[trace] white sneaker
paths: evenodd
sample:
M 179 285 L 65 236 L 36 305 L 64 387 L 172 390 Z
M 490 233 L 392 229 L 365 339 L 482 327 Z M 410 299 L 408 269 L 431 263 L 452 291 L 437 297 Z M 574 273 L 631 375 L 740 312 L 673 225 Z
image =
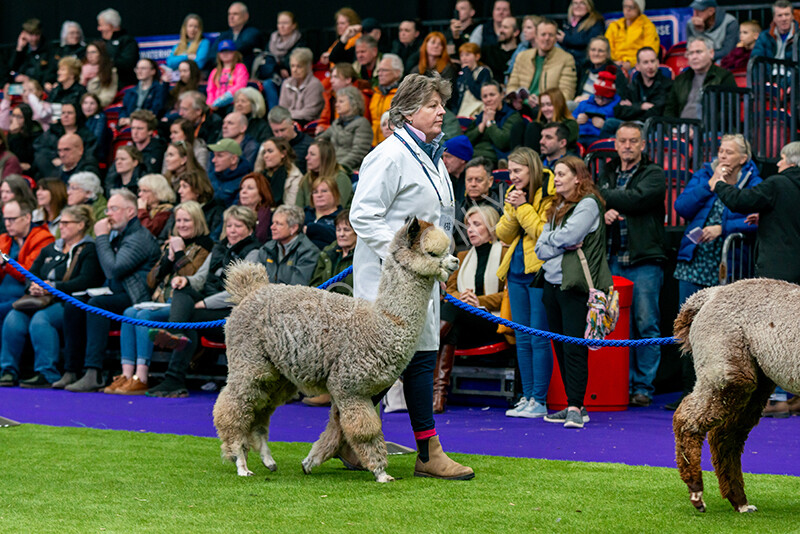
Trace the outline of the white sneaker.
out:
M 505 412 L 505 415 L 509 417 L 520 417 L 520 412 L 526 407 L 528 403 L 528 399 L 526 397 L 522 397 L 513 408 L 510 409 Z
M 547 411 L 546 406 L 539 403 L 534 399 L 530 399 L 528 403 L 521 409 L 517 417 L 528 418 L 541 418 L 547 416 Z

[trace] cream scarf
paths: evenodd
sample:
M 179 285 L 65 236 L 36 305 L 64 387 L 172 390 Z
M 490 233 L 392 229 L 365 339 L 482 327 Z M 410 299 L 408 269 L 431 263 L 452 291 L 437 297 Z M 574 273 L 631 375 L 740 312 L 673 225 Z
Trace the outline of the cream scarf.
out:
M 487 263 L 484 274 L 484 288 L 485 296 L 499 292 L 499 280 L 496 274 L 500 264 L 502 252 L 502 241 L 496 240 L 491 247 Z M 457 289 L 461 294 L 468 289 L 475 291 L 475 281 L 478 259 L 475 247 L 471 247 L 465 256 L 458 272 L 457 279 Z

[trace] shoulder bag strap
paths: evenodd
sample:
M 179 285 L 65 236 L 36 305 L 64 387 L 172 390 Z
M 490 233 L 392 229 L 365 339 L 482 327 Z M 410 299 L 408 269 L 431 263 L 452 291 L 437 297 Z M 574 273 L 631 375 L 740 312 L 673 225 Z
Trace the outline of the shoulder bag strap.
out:
M 588 263 L 582 249 L 580 248 L 576 250 L 581 263 L 582 267 L 589 289 L 595 289 L 592 279 Z

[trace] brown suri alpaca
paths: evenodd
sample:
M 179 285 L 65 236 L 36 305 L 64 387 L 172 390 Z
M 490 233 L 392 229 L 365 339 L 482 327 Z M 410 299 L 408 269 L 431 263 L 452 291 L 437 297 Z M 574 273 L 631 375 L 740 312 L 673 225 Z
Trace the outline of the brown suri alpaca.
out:
M 458 260 L 449 254 L 450 236 L 429 223 L 412 219 L 396 233 L 384 262 L 377 297 L 375 303 L 309 287 L 269 284 L 264 265 L 240 262 L 228 268 L 226 287 L 236 304 L 225 326 L 228 363 L 228 381 L 214 405 L 214 421 L 221 444 L 223 458 L 234 461 L 240 476 L 254 475 L 247 467 L 247 454 L 250 446 L 259 451 L 263 464 L 272 471 L 277 468 L 268 446 L 269 419 L 275 409 L 289 400 L 298 389 L 309 395 L 330 393 L 332 400 L 329 423 L 301 464 L 306 475 L 314 467 L 335 456 L 345 442 L 351 446 L 364 466 L 373 473 L 377 482 L 388 482 L 394 479 L 386 473 L 387 453 L 380 422 L 370 398 L 391 386 L 411 360 L 426 317 L 427 308 L 435 280 L 445 281 L 458 265 Z
M 676 443 L 676 461 L 682 479 L 688 486 L 691 503 L 701 512 L 705 511 L 701 462 L 702 445 L 707 432 L 714 469 L 718 479 L 721 494 L 738 512 L 754 512 L 756 507 L 748 503 L 744 490 L 741 457 L 748 434 L 757 423 L 776 384 L 790 392 L 800 393 L 800 295 L 800 286 L 786 282 L 767 279 L 750 279 L 723 286 L 705 289 L 694 294 L 683 305 L 674 323 L 674 336 L 682 340 L 682 352 L 692 352 L 697 381 L 692 393 L 686 396 L 674 414 L 673 425 Z

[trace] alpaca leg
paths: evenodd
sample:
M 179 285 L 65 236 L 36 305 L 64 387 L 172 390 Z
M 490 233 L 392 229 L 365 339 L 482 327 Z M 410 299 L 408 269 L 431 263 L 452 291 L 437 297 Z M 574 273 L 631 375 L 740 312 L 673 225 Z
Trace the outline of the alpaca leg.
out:
M 270 419 L 276 408 L 282 405 L 295 394 L 296 388 L 289 380 L 282 378 L 273 384 L 272 391 L 268 393 L 269 404 L 262 409 L 256 416 L 253 426 L 252 440 L 254 448 L 259 451 L 263 465 L 271 471 L 276 471 L 277 467 L 276 463 L 271 454 L 271 451 L 268 445 L 269 427 Z
M 697 389 L 684 399 L 673 416 L 673 426 L 676 444 L 676 461 L 681 478 L 687 485 L 690 493 L 690 500 L 694 507 L 701 512 L 705 512 L 705 504 L 702 497 L 703 491 L 703 484 L 701 463 L 702 447 L 705 436 L 709 428 L 713 427 L 713 421 L 712 402 L 710 394 L 703 395 Z
M 757 390 L 748 396 L 743 403 L 738 404 L 735 409 L 731 409 L 730 416 L 723 424 L 709 432 L 708 438 L 715 472 L 717 476 L 722 497 L 728 499 L 734 509 L 740 512 L 751 512 L 756 511 L 756 507 L 748 503 L 744 490 L 744 485 L 741 466 L 741 456 L 743 452 L 745 442 L 751 430 L 758 422 L 765 405 L 774 387 L 774 383 L 761 373 L 759 373 Z
M 345 438 L 355 452 L 362 464 L 375 475 L 376 482 L 389 482 L 395 479 L 386 473 L 387 461 L 387 452 L 381 428 L 381 423 L 372 404 L 370 399 L 359 399 L 343 400 L 339 406 L 340 412 L 340 424 Z
M 313 445 L 307 457 L 302 461 L 303 471 L 308 475 L 313 468 L 323 463 L 334 456 L 340 448 L 343 440 L 343 436 L 339 418 L 340 418 L 339 410 L 334 401 L 331 407 L 329 420 L 325 429 L 318 439 Z

